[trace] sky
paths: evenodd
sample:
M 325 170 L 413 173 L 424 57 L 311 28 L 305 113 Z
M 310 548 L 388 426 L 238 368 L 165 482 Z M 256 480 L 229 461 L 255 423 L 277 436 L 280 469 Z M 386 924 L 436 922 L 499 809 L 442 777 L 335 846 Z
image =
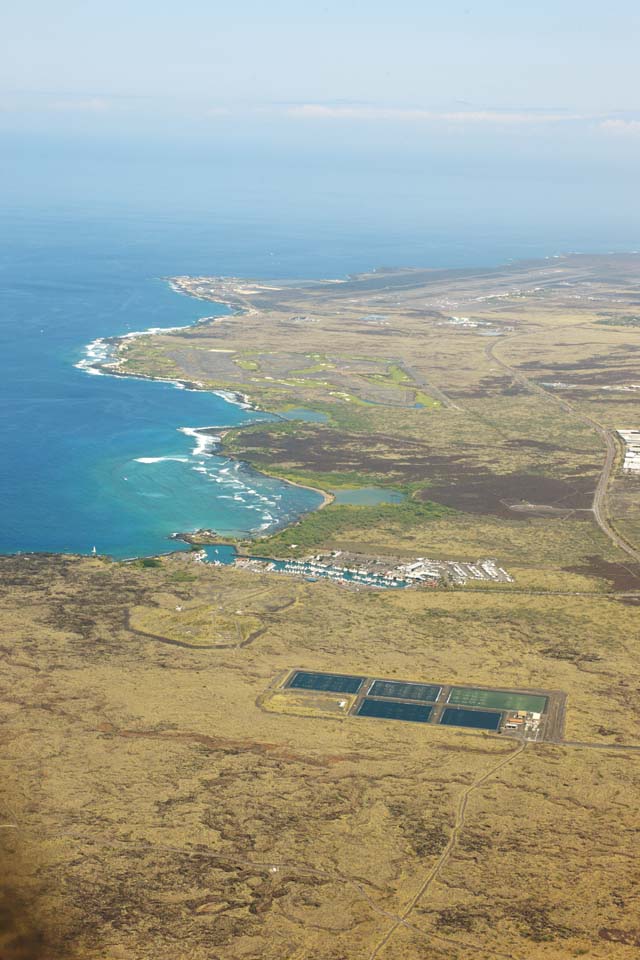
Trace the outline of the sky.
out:
M 524 5 L 508 0 L 351 0 L 270 0 L 180 0 L 57 0 L 27 0 L 5 5 L 0 32 L 0 109 L 16 122 L 29 114 L 70 114 L 120 117 L 162 115 L 211 121 L 229 114 L 266 113 L 290 120 L 398 121 L 411 124 L 473 124 L 608 123 L 621 129 L 638 121 L 640 3 L 628 0 L 542 0 Z
M 614 238 L 640 220 L 640 195 L 637 186 L 640 152 L 640 2 L 632 0 L 538 0 L 534 3 L 499 0 L 240 0 L 25 0 L 4 4 L 0 18 L 0 203 L 36 207 L 48 202 L 65 209 L 119 209 L 230 210 L 301 211 L 360 223 L 380 214 L 389 224 L 401 216 L 421 224 L 459 222 L 521 223 L 527 206 L 529 222 L 581 223 L 585 234 L 596 221 Z

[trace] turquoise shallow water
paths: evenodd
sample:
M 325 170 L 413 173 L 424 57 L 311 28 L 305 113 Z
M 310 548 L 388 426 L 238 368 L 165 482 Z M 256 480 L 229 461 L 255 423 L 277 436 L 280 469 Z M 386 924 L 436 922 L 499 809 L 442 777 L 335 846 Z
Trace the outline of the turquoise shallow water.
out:
M 0 551 L 100 551 L 119 557 L 154 554 L 179 546 L 168 538 L 172 532 L 211 526 L 223 533 L 267 532 L 319 504 L 318 494 L 260 476 L 242 465 L 225 462 L 180 428 L 244 424 L 255 415 L 214 395 L 178 390 L 172 385 L 88 375 L 75 367 L 87 344 L 99 338 L 148 329 L 184 325 L 216 312 L 216 307 L 174 294 L 160 278 L 179 274 L 280 278 L 338 278 L 381 265 L 474 266 L 571 250 L 637 249 L 637 220 L 627 210 L 628 187 L 622 182 L 623 206 L 567 201 L 566 181 L 549 167 L 541 178 L 538 160 L 511 182 L 482 171 L 469 154 L 469 180 L 445 171 L 418 153 L 411 159 L 403 142 L 397 166 L 372 163 L 370 150 L 317 152 L 318 143 L 275 149 L 272 142 L 255 152 L 243 143 L 153 142 L 145 136 L 125 138 L 40 137 L 0 133 L 6 173 L 0 180 L 0 446 Z
M 0 260 L 1 308 L 0 346 L 4 368 L 0 384 L 0 432 L 2 436 L 2 469 L 0 475 L 0 552 L 28 551 L 102 553 L 120 557 L 147 555 L 185 547 L 169 539 L 171 534 L 206 527 L 229 535 L 261 533 L 280 527 L 321 504 L 321 495 L 260 474 L 245 465 L 216 455 L 212 437 L 195 432 L 193 428 L 233 426 L 269 417 L 241 407 L 216 394 L 180 389 L 171 384 L 90 374 L 74 365 L 85 356 L 85 345 L 97 338 L 155 327 L 183 326 L 204 317 L 227 312 L 225 306 L 202 303 L 176 294 L 155 273 L 152 257 L 133 262 L 109 243 L 108 231 L 97 229 L 84 238 L 62 228 L 47 238 L 48 225 L 36 224 L 26 242 L 4 247 Z

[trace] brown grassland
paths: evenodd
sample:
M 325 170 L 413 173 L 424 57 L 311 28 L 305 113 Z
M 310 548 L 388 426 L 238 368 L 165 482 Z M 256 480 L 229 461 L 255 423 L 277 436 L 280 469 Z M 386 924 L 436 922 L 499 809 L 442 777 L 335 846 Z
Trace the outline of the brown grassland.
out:
M 2 758 L 0 841 L 3 851 L 0 952 L 1 960 L 353 960 L 635 958 L 640 948 L 638 809 L 640 781 L 640 481 L 621 474 L 615 429 L 640 426 L 633 384 L 639 382 L 640 332 L 625 319 L 640 310 L 639 257 L 569 257 L 484 271 L 383 271 L 335 283 L 284 284 L 200 278 L 174 280 L 186 293 L 231 304 L 236 314 L 177 333 L 123 341 L 120 372 L 185 378 L 208 388 L 236 389 L 270 412 L 305 407 L 326 415 L 324 422 L 280 421 L 227 432 L 223 450 L 269 472 L 330 491 L 373 484 L 403 491 L 403 503 L 369 508 L 332 504 L 246 549 L 287 556 L 336 547 L 373 554 L 471 560 L 493 556 L 513 574 L 515 582 L 451 588 L 377 591 L 199 564 L 185 551 L 153 566 L 89 558 L 41 556 L 0 557 L 5 608 L 0 623 Z M 274 688 L 292 666 L 403 679 L 562 690 L 568 694 L 565 741 L 537 744 L 471 731 L 342 716 L 331 695 L 281 697 Z M 605 440 L 616 454 L 607 470 Z

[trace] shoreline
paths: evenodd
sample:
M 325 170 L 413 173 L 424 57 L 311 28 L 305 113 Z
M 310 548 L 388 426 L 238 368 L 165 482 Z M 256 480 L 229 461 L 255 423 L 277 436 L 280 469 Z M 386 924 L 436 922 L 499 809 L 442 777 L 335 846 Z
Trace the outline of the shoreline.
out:
M 222 453 L 221 442 L 225 435 L 231 431 L 247 428 L 264 421 L 252 421 L 244 425 L 218 428 L 214 425 L 198 428 L 180 427 L 182 433 L 195 439 L 196 443 L 196 451 L 198 455 L 223 456 L 232 461 L 246 466 L 257 473 L 295 487 L 308 490 L 318 494 L 322 497 L 322 503 L 315 507 L 298 515 L 296 519 L 275 527 L 271 533 L 275 534 L 295 525 L 306 515 L 325 508 L 335 501 L 336 495 L 329 491 L 270 473 L 256 467 L 248 461 L 241 459 L 230 453 Z M 218 537 L 214 530 L 200 529 L 170 534 L 170 538 L 190 543 L 189 537 L 195 538 L 209 534 Z M 254 541 L 268 539 L 272 534 L 257 532 L 237 537 L 225 535 L 231 541 L 241 542 L 246 539 Z M 207 541 L 212 544 L 218 542 L 218 539 Z
M 184 389 L 215 395 L 244 410 L 266 414 L 278 421 L 287 418 L 267 410 L 262 410 L 251 401 L 249 396 L 238 391 L 208 389 L 201 382 L 178 378 L 125 372 L 120 369 L 122 359 L 114 356 L 120 343 L 131 339 L 186 330 L 201 324 L 213 324 L 219 317 L 208 316 L 179 327 L 156 328 L 119 335 L 97 338 L 86 345 L 84 358 L 75 363 L 74 367 L 89 375 L 111 376 L 126 379 L 144 380 L 172 385 L 177 389 Z M 263 531 L 249 531 L 241 538 L 253 541 L 266 540 L 271 536 L 299 523 L 305 516 L 328 506 L 334 502 L 335 494 L 317 487 L 284 478 L 256 467 L 250 462 L 222 452 L 221 441 L 228 432 L 251 427 L 262 421 L 254 420 L 244 424 L 224 426 L 182 427 L 179 432 L 196 439 L 196 451 L 199 455 L 220 456 L 246 466 L 257 473 L 288 485 L 313 492 L 322 497 L 322 502 L 317 506 L 298 514 L 295 519 L 276 525 L 270 534 Z M 171 278 L 163 278 L 173 292 L 186 296 L 193 296 L 179 287 Z M 246 311 L 224 300 L 216 301 L 228 307 L 238 316 Z M 189 543 L 179 532 L 173 531 L 167 534 L 167 539 Z M 201 529 L 181 532 L 186 536 L 196 536 L 214 531 Z M 129 560 L 145 559 L 142 555 Z M 152 554 L 153 558 L 166 554 Z
M 320 494 L 323 498 L 323 503 L 318 506 L 315 510 L 320 510 L 333 503 L 336 497 L 334 493 L 313 486 L 270 474 L 266 474 L 284 482 L 302 489 L 306 489 Z M 234 459 L 231 455 L 230 459 Z
M 251 402 L 247 394 L 222 388 L 218 390 L 209 390 L 199 381 L 176 377 L 153 376 L 149 374 L 127 372 L 120 369 L 123 358 L 115 359 L 107 357 L 106 350 L 115 351 L 119 343 L 124 340 L 161 333 L 166 333 L 189 329 L 191 325 L 181 327 L 163 328 L 151 328 L 147 331 L 142 331 L 120 336 L 98 338 L 86 345 L 85 352 L 89 355 L 75 363 L 74 367 L 89 375 L 109 376 L 170 384 L 179 389 L 211 393 L 219 396 L 231 403 L 246 409 L 264 412 Z M 215 321 L 217 317 L 209 317 L 196 321 L 196 324 Z M 91 356 L 91 350 L 95 353 L 102 349 L 106 352 L 102 355 Z

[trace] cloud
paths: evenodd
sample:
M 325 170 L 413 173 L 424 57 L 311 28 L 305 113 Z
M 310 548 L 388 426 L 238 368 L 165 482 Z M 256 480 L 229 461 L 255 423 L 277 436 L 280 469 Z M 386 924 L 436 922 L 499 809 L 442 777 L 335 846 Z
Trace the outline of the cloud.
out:
M 612 118 L 604 120 L 600 123 L 600 128 L 606 132 L 625 135 L 640 135 L 640 120 L 636 119 L 630 119 Z
M 485 109 L 481 110 L 438 111 L 419 108 L 386 107 L 362 105 L 339 105 L 303 104 L 288 108 L 287 114 L 293 117 L 313 119 L 352 119 L 378 121 L 396 120 L 414 122 L 429 122 L 465 125 L 493 124 L 498 125 L 517 125 L 572 122 L 593 119 L 586 115 L 566 113 L 561 111 L 540 111 L 534 110 L 514 111 Z
M 70 97 L 68 98 L 58 99 L 51 101 L 48 105 L 48 109 L 59 112 L 80 113 L 103 113 L 109 110 L 111 106 L 111 102 L 107 98 L 99 97 L 80 98 Z

